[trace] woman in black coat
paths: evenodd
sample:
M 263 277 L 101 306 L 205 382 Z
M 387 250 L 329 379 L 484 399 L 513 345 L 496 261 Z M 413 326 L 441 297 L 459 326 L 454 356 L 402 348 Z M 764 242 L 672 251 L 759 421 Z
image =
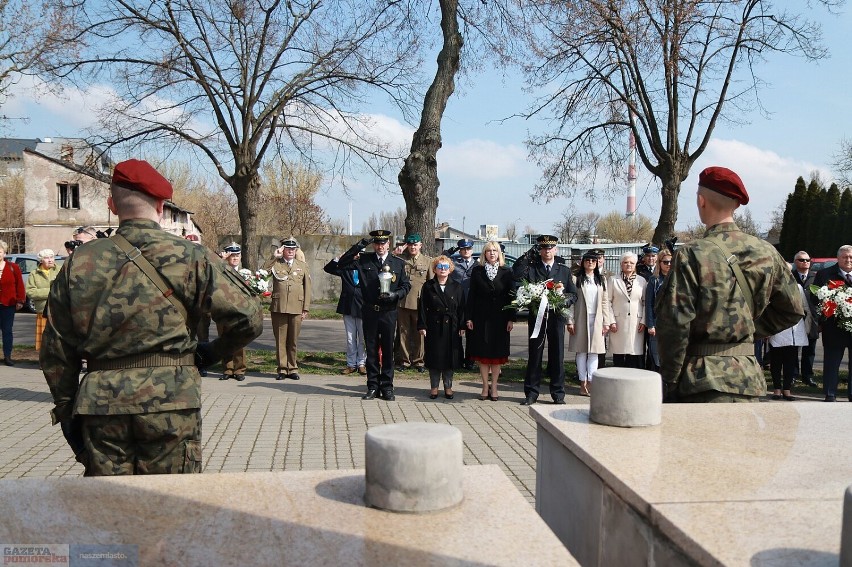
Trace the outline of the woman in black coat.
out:
M 432 269 L 435 277 L 426 281 L 422 288 L 418 304 L 418 328 L 421 335 L 425 337 L 425 366 L 429 369 L 431 387 L 430 399 L 437 399 L 439 382 L 443 379 L 446 399 L 453 399 L 452 382 L 454 368 L 458 365 L 460 356 L 457 337 L 464 333 L 464 293 L 460 284 L 449 279 L 449 274 L 454 269 L 453 262 L 446 256 L 442 255 L 432 260 Z
M 481 400 L 489 399 L 493 401 L 498 401 L 497 386 L 502 364 L 508 362 L 510 343 L 510 335 L 515 317 L 515 311 L 503 309 L 512 302 L 513 280 L 512 270 L 505 266 L 505 261 L 502 251 L 496 242 L 491 241 L 486 243 L 480 256 L 479 263 L 472 271 L 465 315 L 466 327 L 468 331 L 467 345 L 469 358 L 478 362 L 482 384 Z M 491 375 L 491 383 L 489 387 L 488 379 L 489 371 Z

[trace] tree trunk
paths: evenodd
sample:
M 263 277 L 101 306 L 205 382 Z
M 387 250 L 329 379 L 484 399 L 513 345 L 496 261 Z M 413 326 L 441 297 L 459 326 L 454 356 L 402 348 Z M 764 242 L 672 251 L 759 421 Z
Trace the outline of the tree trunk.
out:
M 425 252 L 430 255 L 436 252 L 434 235 L 435 219 L 438 202 L 438 188 L 440 184 L 437 171 L 437 153 L 441 146 L 441 120 L 448 100 L 454 91 L 454 78 L 459 68 L 463 39 L 459 31 L 457 17 L 458 0 L 440 0 L 442 14 L 441 25 L 444 41 L 437 59 L 438 67 L 435 77 L 425 96 L 420 125 L 414 134 L 410 152 L 398 176 L 398 180 L 406 203 L 406 233 L 419 232 L 423 239 Z
M 260 179 L 257 171 L 252 171 L 248 166 L 237 168 L 237 173 L 230 179 L 229 183 L 237 197 L 238 211 L 241 229 L 242 265 L 254 272 L 258 266 L 258 260 L 263 261 L 273 251 L 260 249 L 259 218 L 257 208 L 261 202 L 260 187 Z
M 681 183 L 675 175 L 665 175 L 661 177 L 662 186 L 661 190 L 662 202 L 660 217 L 652 239 L 654 244 L 663 245 L 665 241 L 675 234 L 675 224 L 677 219 L 678 209 L 677 202 Z

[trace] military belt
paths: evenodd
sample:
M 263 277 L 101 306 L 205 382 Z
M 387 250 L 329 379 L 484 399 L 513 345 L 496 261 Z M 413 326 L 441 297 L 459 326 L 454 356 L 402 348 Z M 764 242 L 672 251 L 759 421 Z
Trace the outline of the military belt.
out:
M 392 311 L 397 309 L 397 304 L 389 304 L 387 305 L 373 305 L 369 306 L 371 310 L 378 312 Z
M 87 360 L 87 366 L 90 371 L 109 370 L 119 370 L 123 369 L 157 367 L 191 366 L 195 365 L 194 353 L 184 354 L 162 353 L 143 353 L 119 358 L 102 360 Z
M 705 344 L 689 345 L 686 352 L 687 356 L 752 356 L 755 354 L 754 347 L 754 343 L 750 342 L 746 343 L 735 343 Z

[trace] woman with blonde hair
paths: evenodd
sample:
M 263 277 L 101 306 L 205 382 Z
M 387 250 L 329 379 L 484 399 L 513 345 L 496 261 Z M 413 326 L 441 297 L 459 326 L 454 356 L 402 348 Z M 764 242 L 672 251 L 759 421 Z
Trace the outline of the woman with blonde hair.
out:
M 35 346 L 36 351 L 40 351 L 42 334 L 46 325 L 46 319 L 44 315 L 44 311 L 50 291 L 50 286 L 60 271 L 55 262 L 55 252 L 50 249 L 44 249 L 37 253 L 40 261 L 38 268 L 30 273 L 26 285 L 26 293 L 33 302 L 36 313 Z
M 482 384 L 481 400 L 498 401 L 498 382 L 502 367 L 509 359 L 510 335 L 515 318 L 515 311 L 503 309 L 512 302 L 513 278 L 512 270 L 505 266 L 505 259 L 498 242 L 490 241 L 484 245 L 477 265 L 471 270 L 470 285 L 465 316 L 465 322 L 468 333 L 468 355 L 470 359 L 478 362 Z
M 11 356 L 13 345 L 13 328 L 15 313 L 23 307 L 26 299 L 26 294 L 21 271 L 16 263 L 5 260 L 5 256 L 8 251 L 8 244 L 0 239 L 0 332 L 2 336 L 4 364 L 8 366 L 14 366 Z

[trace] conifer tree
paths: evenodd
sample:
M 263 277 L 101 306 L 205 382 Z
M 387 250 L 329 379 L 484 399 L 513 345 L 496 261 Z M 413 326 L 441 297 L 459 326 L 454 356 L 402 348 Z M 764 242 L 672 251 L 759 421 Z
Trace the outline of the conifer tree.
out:
M 840 244 L 836 244 L 843 238 L 843 234 L 838 234 L 837 231 L 840 209 L 840 201 L 841 197 L 839 189 L 836 183 L 832 183 L 827 192 L 819 212 L 820 221 L 819 230 L 819 240 L 817 248 L 818 252 L 811 252 L 821 257 L 833 256 Z
M 788 196 L 784 213 L 781 231 L 779 238 L 779 250 L 785 258 L 791 258 L 800 247 L 801 238 L 803 235 L 802 230 L 806 191 L 807 193 L 807 187 L 803 178 L 799 177 L 797 181 L 793 192 Z

